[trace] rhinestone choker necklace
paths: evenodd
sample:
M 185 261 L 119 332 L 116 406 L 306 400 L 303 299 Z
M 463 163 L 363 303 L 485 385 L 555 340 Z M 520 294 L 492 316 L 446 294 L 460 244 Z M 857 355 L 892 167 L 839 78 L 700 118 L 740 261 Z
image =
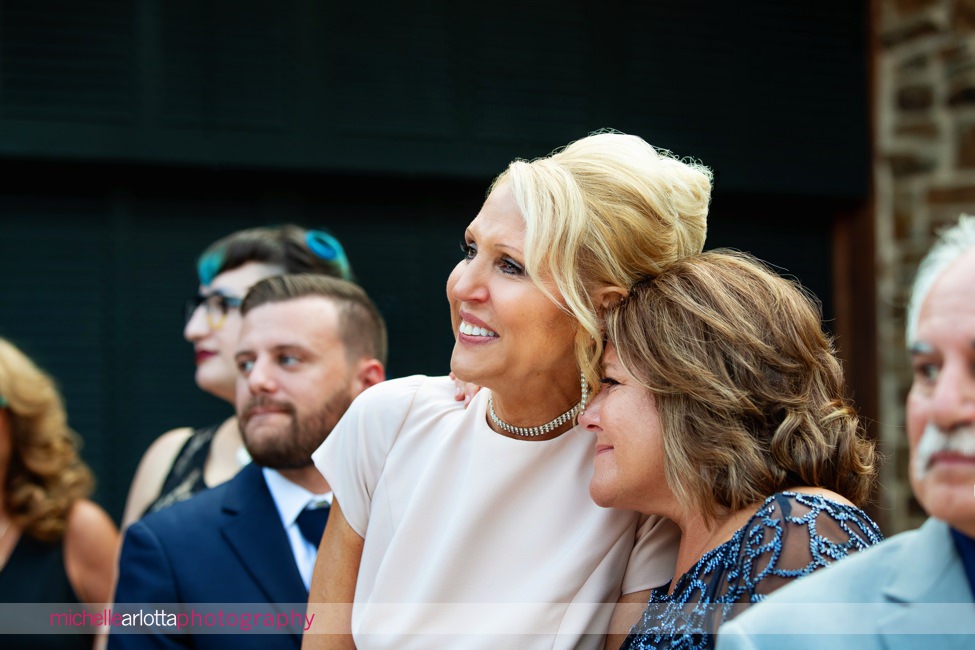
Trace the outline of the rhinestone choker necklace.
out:
M 493 404 L 493 393 L 489 398 L 489 414 L 494 424 L 504 431 L 515 435 L 527 437 L 535 437 L 547 434 L 568 422 L 574 417 L 585 409 L 588 397 L 588 387 L 584 375 L 581 375 L 581 383 L 582 389 L 580 402 L 548 423 L 534 427 L 520 427 L 512 425 L 500 419 L 495 412 Z

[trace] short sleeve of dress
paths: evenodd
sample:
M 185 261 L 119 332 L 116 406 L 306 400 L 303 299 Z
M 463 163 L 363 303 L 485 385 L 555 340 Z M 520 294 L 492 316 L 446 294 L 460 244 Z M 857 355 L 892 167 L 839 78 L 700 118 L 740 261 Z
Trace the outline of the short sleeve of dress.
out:
M 647 590 L 666 584 L 673 579 L 680 537 L 680 529 L 669 519 L 657 516 L 642 516 L 636 535 L 636 543 L 631 553 L 623 579 L 621 594 L 627 594 Z
M 327 481 L 349 524 L 358 535 L 365 537 L 374 493 L 382 474 L 386 459 L 402 428 L 416 395 L 426 378 L 418 375 L 384 382 L 371 387 L 357 397 L 323 443 L 312 455 L 312 461 Z
M 816 495 L 797 493 L 779 493 L 769 500 L 747 525 L 738 558 L 738 575 L 744 584 L 752 588 L 739 592 L 750 596 L 747 600 L 756 602 L 795 579 L 805 576 L 834 562 L 882 541 L 883 537 L 877 525 L 861 509 L 830 501 Z

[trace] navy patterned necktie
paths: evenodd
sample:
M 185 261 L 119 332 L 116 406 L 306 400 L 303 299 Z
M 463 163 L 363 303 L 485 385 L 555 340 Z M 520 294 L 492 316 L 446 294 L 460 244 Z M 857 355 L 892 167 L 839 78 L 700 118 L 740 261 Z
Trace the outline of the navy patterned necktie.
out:
M 311 544 L 317 548 L 319 545 L 327 520 L 329 511 L 329 507 L 326 505 L 319 508 L 307 507 L 298 515 L 296 522 L 303 537 Z

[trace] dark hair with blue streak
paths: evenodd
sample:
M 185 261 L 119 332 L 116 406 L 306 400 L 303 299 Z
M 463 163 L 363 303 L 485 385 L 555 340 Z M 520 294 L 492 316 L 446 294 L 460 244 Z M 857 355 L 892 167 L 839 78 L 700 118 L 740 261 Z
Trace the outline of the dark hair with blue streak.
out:
M 351 281 L 355 279 L 343 247 L 337 239 L 322 229 L 309 230 L 293 224 L 258 227 L 235 232 L 211 244 L 199 257 L 197 267 L 200 282 L 208 286 L 217 275 L 252 262 L 271 264 L 281 266 L 284 274 L 305 273 L 315 273 Z

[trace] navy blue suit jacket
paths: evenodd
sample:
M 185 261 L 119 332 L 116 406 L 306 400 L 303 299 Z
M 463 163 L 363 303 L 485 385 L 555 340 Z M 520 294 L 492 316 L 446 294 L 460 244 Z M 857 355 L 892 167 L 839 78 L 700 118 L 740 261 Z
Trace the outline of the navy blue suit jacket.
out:
M 296 566 L 293 552 L 260 468 L 251 463 L 226 483 L 136 521 L 126 531 L 119 564 L 119 577 L 115 595 L 116 613 L 154 612 L 155 605 L 168 614 L 179 610 L 168 604 L 183 603 L 183 612 L 218 612 L 218 604 L 252 603 L 251 614 L 291 616 L 293 610 L 304 615 L 308 594 Z M 300 625 L 270 634 L 261 625 L 232 635 L 243 620 L 238 617 L 235 626 L 190 628 L 156 627 L 153 632 L 129 633 L 114 625 L 109 640 L 109 650 L 164 648 L 279 648 L 296 649 L 300 647 Z M 241 607 L 226 607 L 226 611 L 241 612 Z

